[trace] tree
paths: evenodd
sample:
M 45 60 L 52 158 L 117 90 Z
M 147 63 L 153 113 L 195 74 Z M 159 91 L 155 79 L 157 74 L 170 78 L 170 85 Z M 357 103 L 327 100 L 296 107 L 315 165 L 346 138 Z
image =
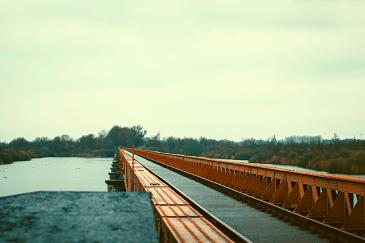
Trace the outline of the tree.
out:
M 160 134 L 159 132 L 154 136 L 146 138 L 145 142 L 146 146 L 148 146 L 152 148 L 156 149 L 160 148 L 161 144 Z
M 23 148 L 28 146 L 30 144 L 26 139 L 22 137 L 18 137 L 11 141 L 9 145 L 15 147 L 23 147 Z
M 134 144 L 135 146 L 139 146 L 143 145 L 146 132 L 141 126 L 133 126 L 132 128 L 116 126 L 113 126 L 106 136 L 106 140 L 108 140 L 111 146 L 114 147 L 123 146 L 130 147 Z
M 45 146 L 50 145 L 48 144 L 52 141 L 49 138 L 45 137 L 37 137 L 37 139 L 36 137 L 32 143 L 36 146 Z
M 332 139 L 331 139 L 333 144 L 335 144 L 339 143 L 340 139 L 338 135 L 335 133 L 334 134 L 334 135 Z
M 97 140 L 94 135 L 95 134 L 88 134 L 90 135 L 85 135 L 79 138 L 78 141 L 77 141 L 80 147 L 80 148 L 87 149 L 95 149 L 97 146 Z

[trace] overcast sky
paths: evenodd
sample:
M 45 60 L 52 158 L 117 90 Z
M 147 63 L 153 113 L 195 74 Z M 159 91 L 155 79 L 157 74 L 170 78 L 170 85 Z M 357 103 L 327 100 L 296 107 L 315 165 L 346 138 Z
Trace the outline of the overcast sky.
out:
M 215 1 L 185 1 L 57 0 L 0 0 L 0 141 L 7 141 L 20 136 L 30 139 L 40 136 L 52 137 L 66 133 L 75 138 L 87 133 L 97 133 L 114 125 L 130 126 L 140 124 L 152 135 L 158 132 L 165 136 L 224 138 L 238 140 L 248 137 L 267 138 L 275 134 L 280 138 L 291 135 L 320 135 L 332 138 L 334 131 L 341 137 L 365 136 L 365 1 L 231 1 L 227 0 Z

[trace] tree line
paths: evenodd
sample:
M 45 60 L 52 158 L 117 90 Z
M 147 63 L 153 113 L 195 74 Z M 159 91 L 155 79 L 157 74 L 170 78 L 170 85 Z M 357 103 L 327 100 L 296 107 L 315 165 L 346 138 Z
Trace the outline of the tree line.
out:
M 84 135 L 77 139 L 73 139 L 68 135 L 57 136 L 52 139 L 45 137 L 36 137 L 33 141 L 29 141 L 22 137 L 16 138 L 9 143 L 0 143 L 0 164 L 9 163 L 16 161 L 30 160 L 31 158 L 50 157 L 67 157 L 71 156 L 84 157 L 110 157 L 114 155 L 116 147 L 121 146 L 131 147 L 133 143 L 137 146 L 144 144 L 146 132 L 141 126 L 128 127 L 114 126 L 107 132 L 103 130 L 97 135 L 92 134 Z
M 126 127 L 114 126 L 108 131 L 102 131 L 98 135 L 90 134 L 74 139 L 67 135 L 58 136 L 52 139 L 45 137 L 39 137 L 30 142 L 23 138 L 17 138 L 8 143 L 0 143 L 0 164 L 40 157 L 70 156 L 89 157 L 112 157 L 117 146 L 131 147 L 133 144 L 139 148 L 179 154 L 241 160 L 248 160 L 255 163 L 269 163 L 291 165 L 337 173 L 365 174 L 365 140 L 355 139 L 341 139 L 335 133 L 332 139 L 325 139 L 319 136 L 292 136 L 279 140 L 274 136 L 266 140 L 249 138 L 238 141 L 209 139 L 202 137 L 198 139 L 192 138 L 181 138 L 173 137 L 161 138 L 159 134 L 147 137 L 147 132 L 140 126 Z

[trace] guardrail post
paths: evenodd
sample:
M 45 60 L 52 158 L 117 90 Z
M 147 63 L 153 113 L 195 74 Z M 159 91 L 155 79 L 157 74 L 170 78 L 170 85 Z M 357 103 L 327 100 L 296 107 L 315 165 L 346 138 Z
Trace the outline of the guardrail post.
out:
M 364 196 L 359 196 L 357 201 L 356 204 L 352 210 L 351 214 L 349 216 L 345 221 L 342 227 L 343 229 L 354 232 L 359 232 L 364 233 L 365 231 L 365 207 Z
M 346 218 L 351 212 L 351 208 L 349 208 L 348 197 L 348 193 L 340 192 L 339 193 L 332 207 L 329 211 L 328 214 L 324 220 L 324 222 L 333 225 L 337 226 L 341 226 L 343 225 Z
M 305 215 L 306 215 L 310 212 L 313 207 L 315 203 L 313 196 L 314 192 L 313 194 L 314 189 L 316 192 L 316 188 L 311 187 L 313 186 L 308 186 L 307 190 L 305 192 L 303 197 L 300 201 L 298 205 L 295 210 L 295 212 Z
M 285 208 L 291 209 L 295 209 L 298 205 L 300 201 L 304 195 L 304 193 L 300 194 L 300 186 L 302 187 L 304 186 L 300 183 L 296 183 L 293 188 L 291 192 L 288 197 L 283 206 Z

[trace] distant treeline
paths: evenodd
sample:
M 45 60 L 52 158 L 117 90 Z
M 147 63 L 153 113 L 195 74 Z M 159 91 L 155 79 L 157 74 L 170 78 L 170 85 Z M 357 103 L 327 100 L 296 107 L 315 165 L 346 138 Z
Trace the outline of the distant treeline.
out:
M 85 135 L 75 140 L 67 135 L 58 136 L 52 139 L 45 137 L 38 137 L 32 141 L 28 141 L 24 138 L 20 137 L 13 140 L 9 143 L 0 143 L 0 164 L 10 163 L 16 161 L 30 160 L 31 158 L 50 157 L 68 157 L 72 156 L 81 157 L 112 157 L 115 152 L 115 148 L 121 145 L 124 146 L 132 146 L 132 144 L 143 145 L 146 133 L 141 126 L 125 127 L 115 126 L 107 132 L 105 131 L 100 132 L 97 136 L 93 134 Z
M 92 134 L 85 135 L 75 140 L 67 135 L 58 136 L 52 139 L 44 137 L 29 141 L 23 138 L 17 138 L 9 143 L 0 143 L 0 163 L 10 163 L 14 161 L 25 160 L 38 157 L 70 156 L 91 157 L 108 157 L 113 155 L 116 147 L 121 146 L 131 147 L 132 144 L 143 149 L 190 155 L 242 160 L 258 163 L 269 163 L 291 165 L 337 173 L 365 174 L 365 140 L 354 139 L 341 139 L 335 134 L 332 139 L 324 139 L 319 136 L 293 136 L 278 140 L 274 137 L 265 140 L 249 138 L 238 142 L 227 140 L 219 140 L 203 138 L 196 139 L 192 138 L 178 138 L 174 137 L 160 138 L 160 134 L 150 137 L 146 137 L 146 131 L 140 126 L 127 127 L 115 126 L 107 132 L 102 130 L 97 136 Z

